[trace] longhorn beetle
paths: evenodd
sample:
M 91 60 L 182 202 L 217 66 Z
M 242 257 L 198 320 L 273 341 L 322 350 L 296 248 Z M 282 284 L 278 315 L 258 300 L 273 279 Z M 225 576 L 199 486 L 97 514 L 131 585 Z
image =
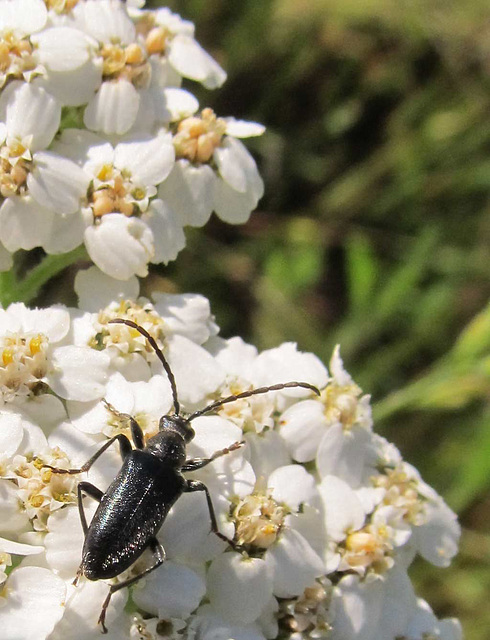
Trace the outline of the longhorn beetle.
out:
M 206 458 L 186 459 L 186 446 L 195 436 L 191 421 L 228 403 L 255 395 L 295 387 L 302 387 L 321 394 L 316 387 L 306 382 L 289 382 L 255 389 L 220 399 L 187 416 L 181 413 L 174 376 L 166 359 L 153 337 L 142 327 L 127 319 L 113 319 L 111 323 L 124 324 L 136 330 L 146 338 L 164 367 L 170 383 L 173 400 L 174 413 L 160 417 L 158 433 L 145 442 L 142 429 L 132 416 L 119 412 L 106 402 L 106 407 L 117 416 L 129 421 L 134 450 L 127 435 L 118 434 L 111 438 L 79 469 L 64 469 L 43 465 L 57 474 L 78 474 L 87 471 L 112 443 L 118 440 L 123 463 L 121 469 L 105 493 L 89 482 L 80 481 L 77 489 L 79 513 L 85 538 L 80 565 L 73 583 L 75 586 L 82 575 L 91 580 L 114 578 L 129 568 L 142 554 L 147 547 L 151 550 L 154 560 L 152 565 L 137 575 L 111 586 L 103 605 L 98 621 L 104 634 L 108 632 L 105 623 L 106 612 L 113 593 L 134 583 L 161 565 L 165 558 L 165 551 L 156 536 L 172 506 L 183 493 L 203 491 L 206 497 L 212 532 L 237 550 L 237 544 L 219 531 L 212 501 L 207 487 L 200 481 L 187 479 L 181 474 L 202 468 L 214 460 L 241 447 L 245 442 L 236 442 Z M 89 525 L 84 512 L 83 493 L 98 501 L 99 505 Z

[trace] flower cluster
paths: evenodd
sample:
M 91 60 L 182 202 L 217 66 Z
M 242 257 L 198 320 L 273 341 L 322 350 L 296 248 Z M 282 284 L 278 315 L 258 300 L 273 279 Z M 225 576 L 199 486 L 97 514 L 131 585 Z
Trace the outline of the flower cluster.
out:
M 145 328 L 161 347 L 175 376 L 178 396 L 185 413 L 196 411 L 224 396 L 288 381 L 305 381 L 320 389 L 320 397 L 303 388 L 287 388 L 230 402 L 191 421 L 196 436 L 188 446 L 188 458 L 205 457 L 243 440 L 245 444 L 188 476 L 206 483 L 212 498 L 220 531 L 236 544 L 232 547 L 211 532 L 209 512 L 202 493 L 187 493 L 176 502 L 157 537 L 167 552 L 164 564 L 131 587 L 131 605 L 127 608 L 128 588 L 115 592 L 107 613 L 108 638 L 137 640 L 238 638 L 246 640 L 327 638 L 331 640 L 458 640 L 463 636 L 457 620 L 438 620 L 427 603 L 415 596 L 407 571 L 416 554 L 438 566 L 447 566 L 457 549 L 460 530 L 454 514 L 393 445 L 374 433 L 369 399 L 348 375 L 336 348 L 328 370 L 312 353 L 301 353 L 292 342 L 261 352 L 239 338 L 221 339 L 207 300 L 199 295 L 156 294 L 151 301 L 140 297 L 135 277 L 119 284 L 93 267 L 76 278 L 80 309 L 29 310 L 17 303 L 2 312 L 0 364 L 2 407 L 0 413 L 0 548 L 0 625 L 4 640 L 43 639 L 86 640 L 99 637 L 98 615 L 109 588 L 107 582 L 82 579 L 77 587 L 71 584 L 79 566 L 83 535 L 76 501 L 76 476 L 53 473 L 49 467 L 78 468 L 113 435 L 130 432 L 124 413 L 135 417 L 147 438 L 157 433 L 160 416 L 173 412 L 170 382 L 153 350 L 141 334 L 127 325 L 109 324 L 109 319 L 126 318 Z M 82 476 L 104 492 L 122 463 L 114 445 Z M 145 555 L 117 581 L 139 574 L 152 560 Z M 88 498 L 83 504 L 89 518 L 97 503 Z
M 117 0 L 3 0 L 0 4 L 0 271 L 10 268 L 12 251 L 40 246 L 49 254 L 65 253 L 84 243 L 91 260 L 105 273 L 122 280 L 148 274 L 148 263 L 168 263 L 185 247 L 184 226 L 204 226 L 212 212 L 233 225 L 246 221 L 264 191 L 254 160 L 239 139 L 263 134 L 262 125 L 216 116 L 210 108 L 199 109 L 197 98 L 181 86 L 183 79 L 198 82 L 210 90 L 222 85 L 227 75 L 194 38 L 194 25 L 166 9 L 144 10 L 140 3 Z

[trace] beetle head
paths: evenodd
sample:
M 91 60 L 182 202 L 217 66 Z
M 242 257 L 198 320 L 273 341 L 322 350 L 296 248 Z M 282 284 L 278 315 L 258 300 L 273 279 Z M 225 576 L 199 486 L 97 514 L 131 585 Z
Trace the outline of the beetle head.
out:
M 189 420 L 177 414 L 167 415 L 161 417 L 159 423 L 159 431 L 172 431 L 178 433 L 184 439 L 186 443 L 190 442 L 196 434 L 190 424 Z

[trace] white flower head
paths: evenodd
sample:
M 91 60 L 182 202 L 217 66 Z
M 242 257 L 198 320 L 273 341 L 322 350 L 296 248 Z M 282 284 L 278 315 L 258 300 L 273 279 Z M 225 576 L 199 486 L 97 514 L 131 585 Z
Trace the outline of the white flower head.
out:
M 65 218 L 70 226 L 69 249 L 73 248 L 82 242 L 77 223 L 80 201 L 88 186 L 88 181 L 82 170 L 71 160 L 47 149 L 54 137 L 60 124 L 61 105 L 40 86 L 16 82 L 12 82 L 0 97 L 0 122 L 4 122 L 3 133 L 0 125 L 0 239 L 9 251 L 43 246 L 49 251 L 56 252 L 67 249 L 57 234 Z
M 85 189 L 80 212 L 84 224 L 83 237 L 88 253 L 96 265 L 108 275 L 125 281 L 135 274 L 142 276 L 147 275 L 149 262 L 167 262 L 174 259 L 185 243 L 181 226 L 168 206 L 156 199 L 156 185 L 164 179 L 171 170 L 174 160 L 174 152 L 169 133 L 162 132 L 154 137 L 147 136 L 127 139 L 114 146 L 104 139 L 83 130 L 65 130 L 54 148 L 60 153 L 71 158 L 80 168 L 85 178 Z
M 21 303 L 15 303 L 6 310 L 0 310 L 0 389 L 2 402 L 21 404 L 35 399 L 40 394 L 52 391 L 61 398 L 83 401 L 93 400 L 103 396 L 109 359 L 105 354 L 95 352 L 88 347 L 79 347 L 62 344 L 63 339 L 67 336 L 70 326 L 70 314 L 65 308 L 38 309 L 30 310 Z M 87 367 L 92 369 L 87 377 Z
M 153 12 L 147 11 L 139 13 L 137 24 L 137 30 L 148 54 L 152 58 L 152 62 L 160 67 L 158 77 L 164 75 L 169 83 L 180 84 L 180 76 L 202 83 L 206 88 L 211 89 L 220 87 L 226 79 L 226 74 L 216 61 L 208 54 L 204 50 L 194 38 L 194 26 L 190 21 L 184 20 L 177 14 L 173 13 L 166 7 L 162 7 Z M 174 73 L 169 73 L 167 66 L 171 68 Z
M 169 202 L 173 209 L 179 213 L 184 225 L 199 226 L 204 225 L 214 209 L 221 219 L 232 224 L 240 224 L 247 221 L 263 194 L 263 185 L 254 160 L 243 144 L 238 138 L 261 135 L 264 129 L 261 125 L 217 118 L 213 111 L 208 108 L 202 111 L 201 115 L 185 118 L 178 123 L 173 139 L 177 160 L 171 175 L 160 185 L 159 192 L 160 197 Z
M 261 353 L 240 339 L 221 340 L 206 300 L 198 295 L 157 294 L 152 302 L 138 296 L 137 280 L 115 283 L 116 300 L 111 298 L 111 279 L 93 267 L 77 277 L 77 292 L 88 311 L 60 309 L 28 310 L 20 303 L 0 312 L 0 370 L 4 400 L 0 420 L 0 620 L 8 638 L 17 640 L 14 628 L 33 638 L 33 623 L 20 617 L 25 606 L 37 612 L 30 599 L 32 579 L 43 587 L 36 638 L 86 640 L 100 635 L 97 621 L 110 586 L 103 580 L 72 582 L 78 570 L 84 535 L 77 506 L 78 480 L 92 497 L 82 503 L 89 524 L 102 496 L 123 466 L 151 453 L 149 448 L 135 456 L 123 445 L 120 453 L 110 439 L 124 435 L 138 449 L 167 427 L 178 438 L 172 413 L 190 421 L 193 433 L 185 444 L 184 487 L 155 535 L 167 554 L 164 564 L 130 586 L 131 613 L 123 609 L 129 596 L 126 586 L 115 592 L 107 611 L 108 638 L 146 640 L 166 638 L 263 640 L 286 635 L 292 639 L 375 640 L 395 638 L 461 640 L 460 626 L 452 619 L 438 621 L 426 604 L 416 598 L 406 570 L 416 552 L 439 566 L 446 566 L 456 549 L 460 529 L 453 513 L 391 444 L 373 433 L 369 406 L 335 354 L 330 366 L 331 378 L 320 360 L 288 343 Z M 305 453 L 305 440 L 295 449 L 293 434 L 283 435 L 296 407 L 313 434 L 316 418 L 324 429 L 317 442 L 323 456 Z M 320 399 L 305 398 L 309 388 L 273 389 L 247 398 L 234 398 L 242 392 L 294 381 L 316 385 L 322 390 Z M 113 581 L 113 585 L 138 578 L 155 560 L 149 549 Z M 72 473 L 107 446 L 84 477 Z M 118 318 L 134 322 L 151 336 L 150 343 L 134 326 L 109 322 Z M 12 554 L 26 555 L 20 567 L 11 570 Z M 168 374 L 152 341 L 157 344 L 175 377 Z M 166 455 L 152 463 L 169 466 Z M 335 436 L 327 448 L 323 440 L 332 432 Z

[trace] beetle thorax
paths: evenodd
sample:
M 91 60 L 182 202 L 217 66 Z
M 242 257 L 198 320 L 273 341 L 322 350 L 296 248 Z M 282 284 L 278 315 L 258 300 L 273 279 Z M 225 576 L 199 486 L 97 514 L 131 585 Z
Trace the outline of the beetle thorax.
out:
M 186 442 L 180 433 L 176 431 L 166 430 L 158 433 L 154 436 L 147 440 L 145 450 L 153 455 L 170 467 L 180 468 L 184 463 L 186 458 Z

